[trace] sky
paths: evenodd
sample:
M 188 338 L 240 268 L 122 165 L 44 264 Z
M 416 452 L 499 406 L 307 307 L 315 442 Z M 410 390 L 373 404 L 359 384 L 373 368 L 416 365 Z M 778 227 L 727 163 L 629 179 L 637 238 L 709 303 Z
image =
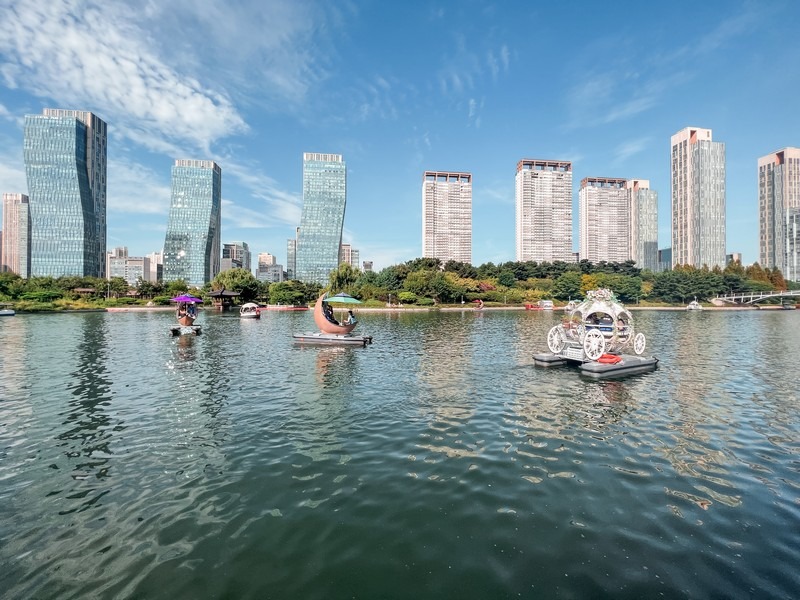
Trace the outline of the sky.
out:
M 302 157 L 304 152 L 341 153 L 347 165 L 347 201 L 343 237 L 377 270 L 422 256 L 421 191 L 424 170 L 465 171 L 473 174 L 473 265 L 515 261 L 514 177 L 519 159 L 572 160 L 574 221 L 577 217 L 579 181 L 585 177 L 646 178 L 659 195 L 659 248 L 670 247 L 670 136 L 687 126 L 712 129 L 714 141 L 725 142 L 727 160 L 727 252 L 742 252 L 745 265 L 758 261 L 757 158 L 800 142 L 800 4 L 792 0 L 765 2 L 731 0 L 648 2 L 528 1 L 233 0 L 49 1 L 36 3 L 0 0 L 0 192 L 27 192 L 22 149 L 24 116 L 50 108 L 90 110 L 108 123 L 108 248 L 127 246 L 132 257 L 161 250 L 168 221 L 172 164 L 176 158 L 215 159 L 222 169 L 222 242 L 245 241 L 253 254 L 269 252 L 286 266 L 286 242 L 299 224 L 302 206 Z

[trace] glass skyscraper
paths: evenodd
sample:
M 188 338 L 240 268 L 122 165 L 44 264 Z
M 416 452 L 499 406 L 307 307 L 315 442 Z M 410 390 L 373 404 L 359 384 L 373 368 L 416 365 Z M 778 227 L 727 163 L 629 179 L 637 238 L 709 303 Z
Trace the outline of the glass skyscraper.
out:
M 31 230 L 30 276 L 84 276 L 105 277 L 107 124 L 90 112 L 59 109 L 45 109 L 42 115 L 26 115 L 24 129 L 24 157 L 28 189 Z
M 658 193 L 654 190 L 650 189 L 649 180 L 630 180 L 625 183 L 629 192 L 630 212 L 630 234 L 631 260 L 634 260 L 638 268 L 647 269 L 653 272 L 657 272 L 659 267 L 658 262 Z
M 210 281 L 219 273 L 221 254 L 221 169 L 214 161 L 194 160 L 176 160 L 172 170 L 172 183 L 171 204 L 164 248 L 163 265 L 164 281 L 185 280 L 189 286 L 200 287 Z
M 798 253 L 798 223 L 797 216 L 800 211 L 800 149 L 788 147 L 758 159 L 759 205 L 759 264 L 764 268 L 778 268 L 787 280 L 800 282 L 800 253 Z
M 296 249 L 296 269 L 295 278 L 305 283 L 317 283 L 324 286 L 328 283 L 330 272 L 338 268 L 340 248 L 346 204 L 346 164 L 340 154 L 304 153 L 303 160 L 303 204 L 300 229 Z

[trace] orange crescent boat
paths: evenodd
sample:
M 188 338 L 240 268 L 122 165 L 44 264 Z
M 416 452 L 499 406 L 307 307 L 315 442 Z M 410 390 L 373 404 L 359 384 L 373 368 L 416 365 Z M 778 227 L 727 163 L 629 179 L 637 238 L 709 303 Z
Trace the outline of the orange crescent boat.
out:
M 329 345 L 360 345 L 365 346 L 372 343 L 372 336 L 353 335 L 352 332 L 358 323 L 342 324 L 336 321 L 329 301 L 348 303 L 359 303 L 361 302 L 345 294 L 340 294 L 331 298 L 324 292 L 317 300 L 314 306 L 313 317 L 319 332 L 314 333 L 294 334 L 293 337 L 296 342 L 303 343 Z

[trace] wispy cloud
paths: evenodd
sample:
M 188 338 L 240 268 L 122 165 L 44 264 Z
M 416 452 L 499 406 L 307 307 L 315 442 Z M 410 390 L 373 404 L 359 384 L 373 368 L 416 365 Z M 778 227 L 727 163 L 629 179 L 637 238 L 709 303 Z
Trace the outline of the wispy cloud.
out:
M 107 209 L 110 214 L 139 214 L 166 215 L 169 211 L 171 190 L 168 176 L 166 182 L 163 181 L 163 175 L 133 161 L 115 160 L 108 160 Z
M 631 157 L 644 151 L 651 143 L 652 139 L 650 136 L 626 141 L 615 149 L 612 161 L 612 165 L 619 165 L 624 163 Z
M 302 207 L 302 200 L 301 196 L 283 190 L 273 178 L 261 172 L 257 166 L 252 164 L 245 164 L 230 160 L 225 160 L 225 173 L 235 177 L 240 184 L 249 191 L 252 196 L 263 204 L 264 210 L 253 212 L 262 216 L 258 219 L 264 227 L 296 227 L 300 223 Z

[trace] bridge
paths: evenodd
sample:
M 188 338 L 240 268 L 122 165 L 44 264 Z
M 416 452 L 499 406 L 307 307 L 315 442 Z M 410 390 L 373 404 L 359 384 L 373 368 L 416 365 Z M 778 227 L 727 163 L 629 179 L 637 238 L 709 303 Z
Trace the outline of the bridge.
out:
M 790 291 L 754 292 L 748 292 L 725 295 L 718 296 L 711 301 L 715 303 L 719 302 L 735 304 L 756 304 L 764 300 L 775 298 L 796 298 L 800 299 L 800 290 L 792 290 Z

